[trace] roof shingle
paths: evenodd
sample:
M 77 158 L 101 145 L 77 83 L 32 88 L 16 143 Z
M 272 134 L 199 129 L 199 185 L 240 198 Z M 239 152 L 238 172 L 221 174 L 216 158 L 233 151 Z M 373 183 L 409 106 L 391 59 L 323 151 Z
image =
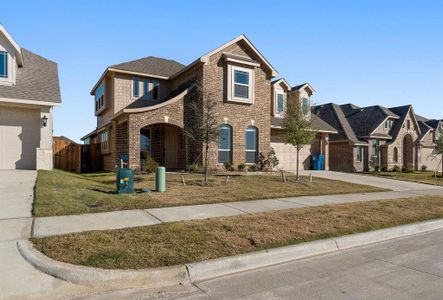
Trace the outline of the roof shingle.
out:
M 110 66 L 109 68 L 119 69 L 120 70 L 141 73 L 156 75 L 165 77 L 169 77 L 176 73 L 185 67 L 184 65 L 175 61 L 156 57 L 151 56 L 139 59 L 114 65 Z

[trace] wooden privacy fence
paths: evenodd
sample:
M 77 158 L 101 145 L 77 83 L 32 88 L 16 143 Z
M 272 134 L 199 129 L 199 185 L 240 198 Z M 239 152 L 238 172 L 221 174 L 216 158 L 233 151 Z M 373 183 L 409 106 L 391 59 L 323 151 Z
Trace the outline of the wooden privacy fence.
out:
M 95 172 L 101 171 L 103 165 L 100 153 L 100 144 L 81 145 L 63 136 L 61 137 L 53 137 L 53 154 L 54 168 L 70 172 L 80 173 Z
M 65 137 L 53 137 L 53 154 L 54 168 L 59 169 L 66 171 L 80 173 L 82 172 L 81 153 L 82 155 L 82 145 L 78 144 L 71 140 Z

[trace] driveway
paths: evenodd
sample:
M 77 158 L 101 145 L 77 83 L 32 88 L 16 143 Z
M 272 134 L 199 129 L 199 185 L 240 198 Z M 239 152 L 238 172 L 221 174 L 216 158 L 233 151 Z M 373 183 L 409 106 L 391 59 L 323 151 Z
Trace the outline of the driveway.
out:
M 0 170 L 0 266 L 1 270 L 0 275 L 0 299 L 41 299 L 56 298 L 54 295 L 64 296 L 77 293 L 80 287 L 54 278 L 38 271 L 25 261 L 17 250 L 16 241 L 22 239 L 26 239 L 30 237 L 32 221 L 31 215 L 33 196 L 33 191 L 36 178 L 36 171 Z
M 388 189 L 395 191 L 426 190 L 443 190 L 443 188 L 438 186 L 431 185 L 391 179 L 373 176 L 364 175 L 331 171 L 308 171 L 304 170 L 299 172 L 301 175 L 308 176 L 312 173 L 313 176 L 327 179 L 343 181 L 353 183 L 373 186 L 381 188 Z

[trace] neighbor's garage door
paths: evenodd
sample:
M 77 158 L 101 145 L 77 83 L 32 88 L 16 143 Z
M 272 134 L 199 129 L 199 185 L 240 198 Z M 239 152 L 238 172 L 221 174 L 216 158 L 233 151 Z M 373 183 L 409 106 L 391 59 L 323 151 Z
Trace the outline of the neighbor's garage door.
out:
M 296 150 L 294 146 L 280 142 L 271 142 L 271 148 L 273 148 L 279 161 L 277 168 L 289 171 L 294 171 L 296 168 Z M 302 148 L 300 152 L 300 156 L 299 169 L 304 170 L 309 169 L 310 165 L 310 145 L 306 145 L 306 146 Z
M 18 108 L 0 107 L 0 169 L 36 169 L 36 150 L 39 146 L 40 138 L 40 114 L 39 110 L 35 110 Z

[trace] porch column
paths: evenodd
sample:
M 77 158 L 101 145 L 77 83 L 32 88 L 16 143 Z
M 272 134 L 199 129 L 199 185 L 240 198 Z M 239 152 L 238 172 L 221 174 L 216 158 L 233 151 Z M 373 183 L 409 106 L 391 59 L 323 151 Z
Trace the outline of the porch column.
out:
M 128 167 L 137 170 L 141 169 L 140 168 L 140 129 L 137 123 L 132 120 L 130 115 L 128 125 Z
M 325 170 L 329 170 L 329 134 L 327 133 L 322 133 L 321 140 L 321 151 L 325 158 Z
M 36 168 L 38 169 L 51 170 L 53 167 L 52 130 L 53 130 L 52 115 L 52 107 L 42 107 L 40 110 L 40 143 L 39 148 L 36 149 Z M 46 118 L 46 125 L 43 124 L 43 118 Z

